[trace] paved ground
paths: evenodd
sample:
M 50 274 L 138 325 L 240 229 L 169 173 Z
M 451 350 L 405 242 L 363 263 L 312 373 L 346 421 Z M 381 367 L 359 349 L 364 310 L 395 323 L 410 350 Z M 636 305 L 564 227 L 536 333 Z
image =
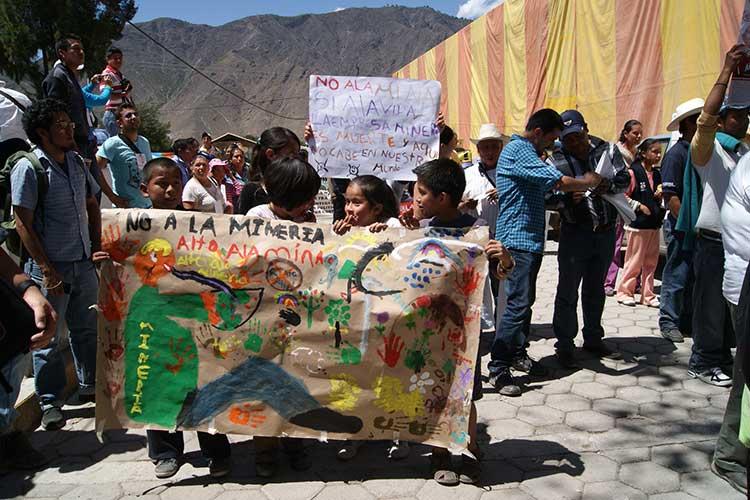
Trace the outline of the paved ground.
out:
M 478 404 L 484 462 L 482 487 L 444 488 L 427 479 L 428 460 L 423 447 L 413 446 L 410 458 L 396 464 L 385 461 L 385 443 L 369 443 L 352 462 L 345 465 L 336 460 L 334 443 L 313 445 L 314 465 L 308 473 L 296 474 L 287 469 L 274 481 L 263 485 L 252 473 L 252 442 L 241 437 L 233 437 L 233 474 L 222 485 L 211 481 L 197 449 L 195 435 L 190 433 L 188 462 L 175 477 L 164 482 L 155 479 L 142 432 L 108 432 L 105 445 L 99 444 L 93 432 L 93 406 L 67 407 L 69 425 L 63 432 L 36 432 L 33 437 L 35 444 L 56 458 L 48 468 L 33 474 L 10 473 L 0 477 L 0 497 L 37 497 L 104 500 L 121 498 L 170 499 L 340 499 L 353 500 L 378 498 L 546 500 L 569 499 L 731 500 L 744 498 L 709 471 L 709 462 L 729 391 L 686 378 L 686 365 L 690 350 L 690 341 L 676 347 L 659 337 L 656 321 L 657 311 L 643 307 L 627 308 L 608 298 L 603 322 L 611 342 L 625 354 L 623 362 L 584 360 L 585 368 L 574 372 L 559 370 L 554 361 L 551 322 L 557 275 L 556 257 L 546 256 L 540 275 L 531 354 L 555 371 L 549 380 L 530 382 L 522 398 L 504 398 L 485 385 L 485 398 Z

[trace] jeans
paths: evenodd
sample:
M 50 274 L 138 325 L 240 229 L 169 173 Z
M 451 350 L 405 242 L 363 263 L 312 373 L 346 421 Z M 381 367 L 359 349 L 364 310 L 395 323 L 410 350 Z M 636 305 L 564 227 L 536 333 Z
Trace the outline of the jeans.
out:
M 76 370 L 80 391 L 85 394 L 93 394 L 95 386 L 95 369 L 97 342 L 97 311 L 90 306 L 97 304 L 98 292 L 98 280 L 94 264 L 89 260 L 51 264 L 63 278 L 63 295 L 52 295 L 42 289 L 58 316 L 57 330 L 48 347 L 33 352 L 33 363 L 35 379 L 35 388 L 43 410 L 62 405 L 62 393 L 66 384 L 65 368 L 63 359 L 60 353 L 59 340 L 64 334 L 63 328 L 66 323 L 69 331 L 69 340 Z M 41 287 L 42 273 L 37 264 L 29 261 L 24 269 Z
M 543 255 L 524 251 L 509 249 L 515 261 L 515 266 L 504 283 L 507 301 L 500 323 L 496 327 L 496 332 L 491 349 L 491 360 L 489 364 L 490 377 L 495 376 L 504 369 L 511 366 L 513 359 L 523 355 L 526 349 L 526 340 L 529 334 L 533 306 L 536 296 L 536 282 Z
M 30 357 L 26 354 L 19 354 L 7 362 L 0 368 L 3 376 L 12 389 L 10 393 L 7 392 L 0 386 L 0 435 L 7 433 L 10 429 L 11 425 L 17 416 L 15 408 L 15 404 L 19 394 L 21 384 L 23 377 L 27 370 Z
M 735 343 L 735 335 L 726 301 L 723 296 L 722 287 L 724 268 L 724 252 L 722 243 L 700 236 L 696 240 L 693 262 L 695 277 L 693 293 L 693 305 L 695 313 L 692 320 L 693 330 L 693 344 L 692 353 L 688 365 L 691 370 L 700 372 L 717 367 L 728 367 L 732 365 L 731 349 Z
M 183 455 L 184 449 L 184 443 L 183 432 L 180 431 L 174 432 L 159 430 L 147 430 L 148 453 L 151 460 L 155 462 L 159 460 L 170 459 L 178 459 Z M 225 434 L 212 434 L 204 432 L 197 432 L 200 448 L 205 457 L 209 459 L 223 459 L 230 457 L 230 444 Z
M 114 112 L 110 110 L 106 110 L 103 116 L 103 121 L 104 127 L 110 137 L 116 136 L 119 132 L 119 128 L 117 124 L 117 120 Z
M 669 218 L 665 221 L 663 230 L 667 249 L 667 257 L 662 276 L 659 324 L 661 331 L 679 330 L 684 333 L 689 333 L 692 329 L 690 324 L 692 308 L 692 302 L 691 297 L 694 279 L 692 264 L 692 253 L 683 250 L 681 241 L 673 233 L 672 223 Z
M 583 337 L 585 343 L 599 343 L 605 334 L 601 324 L 601 318 L 605 303 L 605 295 L 603 285 L 610 264 L 616 237 L 615 226 L 606 231 L 595 233 L 589 228 L 577 225 L 562 224 L 558 251 L 559 277 L 555 301 L 553 319 L 553 328 L 557 338 L 556 349 L 561 350 L 572 350 L 578 330 L 577 305 L 578 301 L 578 289 L 581 284 L 581 301 L 583 313 Z
M 744 331 L 743 325 L 738 324 L 736 315 L 737 307 L 730 302 L 729 306 L 733 323 L 738 334 L 737 339 L 737 347 L 732 377 L 733 383 L 728 399 L 722 424 L 717 441 L 713 459 L 714 463 L 718 468 L 729 472 L 746 473 L 746 468 L 748 464 L 748 450 L 739 440 L 739 433 L 741 418 L 741 407 L 743 390 L 745 386 L 745 381 L 742 361 L 747 347 L 747 339 L 738 333 Z

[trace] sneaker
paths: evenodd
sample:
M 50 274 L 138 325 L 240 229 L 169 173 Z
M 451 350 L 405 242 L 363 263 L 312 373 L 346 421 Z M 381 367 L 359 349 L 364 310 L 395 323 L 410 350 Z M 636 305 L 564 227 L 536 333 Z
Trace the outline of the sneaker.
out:
M 481 474 L 481 464 L 477 459 L 466 456 L 462 456 L 462 464 L 459 475 L 459 482 L 466 484 L 475 484 L 479 483 Z
M 635 307 L 636 303 L 633 297 L 629 297 L 622 299 L 618 299 L 618 303 L 625 306 L 631 307 Z
M 598 342 L 590 342 L 588 343 L 584 342 L 583 347 L 584 350 L 593 354 L 600 358 L 615 359 L 621 359 L 621 355 L 620 353 L 609 348 L 602 340 Z
M 548 375 L 548 370 L 539 363 L 528 356 L 528 354 L 524 354 L 516 358 L 512 362 L 512 368 L 518 371 L 523 372 L 535 377 L 542 377 Z
M 174 458 L 158 459 L 155 465 L 155 473 L 156 477 L 161 479 L 166 478 L 172 477 L 179 471 L 180 467 L 180 463 L 178 459 Z
M 0 456 L 6 466 L 12 469 L 25 470 L 37 470 L 49 462 L 49 458 L 34 448 L 25 433 L 18 431 L 14 431 L 0 437 Z
M 656 308 L 660 308 L 660 301 L 658 298 L 654 298 L 645 304 L 647 307 Z
M 684 342 L 684 338 L 681 332 L 677 329 L 672 329 L 668 330 L 661 330 L 661 336 L 666 339 L 674 343 L 680 343 Z
M 398 442 L 394 441 L 388 450 L 388 458 L 392 460 L 400 460 L 405 458 L 409 456 L 410 451 L 409 442 Z
M 445 486 L 457 486 L 460 482 L 458 474 L 454 471 L 450 454 L 445 452 L 436 454 L 433 450 L 430 459 L 430 465 L 433 478 L 438 484 Z
M 616 295 L 616 291 L 613 288 L 605 287 L 605 295 L 609 297 L 612 297 Z
M 362 441 L 356 440 L 351 440 L 345 442 L 341 448 L 337 452 L 337 457 L 339 460 L 346 461 L 353 459 L 357 454 L 358 450 L 362 443 Z
M 497 389 L 499 394 L 512 397 L 520 396 L 522 391 L 520 387 L 512 376 L 509 368 L 504 368 L 496 375 L 490 377 L 490 383 Z
M 56 407 L 51 407 L 42 411 L 42 416 L 41 423 L 45 430 L 51 431 L 60 429 L 64 427 L 66 420 L 63 414 L 61 409 Z
M 716 475 L 728 483 L 736 490 L 746 495 L 747 495 L 747 476 L 746 472 L 736 472 L 723 470 L 716 466 L 715 462 L 712 461 L 710 467 L 711 471 Z
M 716 367 L 700 372 L 690 369 L 688 371 L 688 375 L 692 378 L 696 378 L 701 381 L 708 384 L 720 387 L 730 387 L 732 384 L 732 378 L 725 374 L 720 367 Z
M 214 459 L 209 459 L 209 473 L 212 478 L 221 478 L 226 476 L 230 473 L 231 469 L 231 462 L 229 457 L 224 458 Z
M 575 369 L 580 367 L 575 357 L 573 350 L 569 349 L 564 349 L 562 350 L 557 350 L 556 355 L 558 362 L 563 368 L 570 369 Z

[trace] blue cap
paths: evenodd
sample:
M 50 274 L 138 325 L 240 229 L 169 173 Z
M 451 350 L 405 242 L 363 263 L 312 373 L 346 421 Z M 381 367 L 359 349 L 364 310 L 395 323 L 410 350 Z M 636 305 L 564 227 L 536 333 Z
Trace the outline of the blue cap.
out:
M 561 138 L 571 133 L 580 133 L 586 130 L 587 126 L 583 116 L 578 110 L 566 110 L 561 115 L 564 128 L 561 133 Z

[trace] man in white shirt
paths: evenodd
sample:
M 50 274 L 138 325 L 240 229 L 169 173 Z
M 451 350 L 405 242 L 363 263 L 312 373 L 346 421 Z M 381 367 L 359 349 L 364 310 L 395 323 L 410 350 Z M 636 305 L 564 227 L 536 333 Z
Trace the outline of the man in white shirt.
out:
M 741 156 L 748 149 L 740 140 L 744 138 L 748 128 L 748 107 L 742 104 L 726 103 L 722 105 L 731 76 L 743 55 L 744 46 L 737 46 L 728 52 L 721 73 L 706 99 L 704 107 L 697 121 L 697 130 L 691 142 L 690 151 L 692 164 L 700 177 L 703 193 L 698 216 L 693 231 L 688 231 L 685 237 L 696 234 L 693 262 L 695 277 L 693 296 L 693 343 L 692 352 L 688 365 L 688 375 L 709 384 L 724 387 L 731 386 L 732 359 L 731 348 L 735 344 L 734 331 L 726 303 L 721 295 L 724 264 L 723 231 L 721 214 L 731 174 Z M 687 200 L 681 206 L 678 228 L 682 228 L 689 205 Z
M 466 185 L 462 201 L 459 207 L 462 211 L 469 213 L 487 222 L 490 233 L 490 239 L 494 239 L 498 215 L 497 192 L 495 185 L 496 181 L 496 168 L 503 144 L 503 138 L 495 124 L 488 123 L 480 126 L 478 137 L 470 139 L 476 146 L 480 159 L 464 169 Z M 499 281 L 491 272 L 490 279 L 493 296 L 497 299 L 499 288 Z

